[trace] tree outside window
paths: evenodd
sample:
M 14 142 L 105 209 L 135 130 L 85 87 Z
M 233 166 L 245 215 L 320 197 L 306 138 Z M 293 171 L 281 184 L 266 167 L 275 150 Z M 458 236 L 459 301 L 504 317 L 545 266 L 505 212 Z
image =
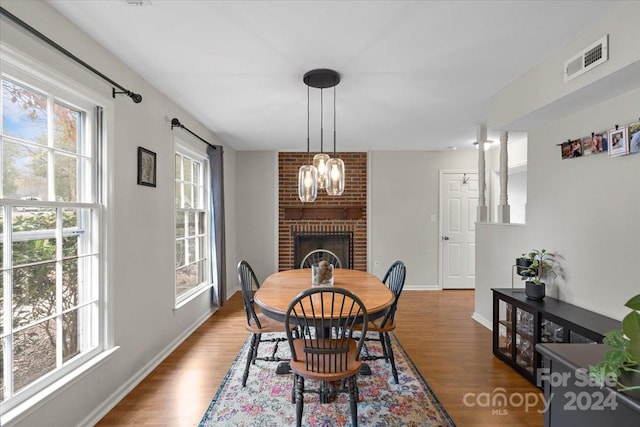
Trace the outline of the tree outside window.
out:
M 175 194 L 176 216 L 176 303 L 179 303 L 200 290 L 210 285 L 209 236 L 209 214 L 206 195 L 207 188 L 206 169 L 206 159 L 199 158 L 179 147 L 175 154 Z
M 90 144 L 87 130 L 90 117 L 86 112 L 54 96 L 3 76 L 2 81 L 2 133 L 0 141 L 2 172 L 0 179 L 0 335 L 0 402 L 16 404 L 14 395 L 35 385 L 46 383 L 48 375 L 63 370 L 75 360 L 98 346 L 97 332 L 99 306 L 95 280 L 97 276 L 99 254 L 97 250 L 99 205 L 95 204 L 96 182 Z

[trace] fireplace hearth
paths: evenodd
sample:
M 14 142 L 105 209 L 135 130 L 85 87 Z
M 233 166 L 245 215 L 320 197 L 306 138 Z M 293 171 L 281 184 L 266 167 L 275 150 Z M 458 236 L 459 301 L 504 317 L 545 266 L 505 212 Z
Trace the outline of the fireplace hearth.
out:
M 353 268 L 353 232 L 294 232 L 294 243 L 293 262 L 294 268 L 299 268 L 304 257 L 310 252 L 317 249 L 324 249 L 333 252 L 340 260 L 343 268 Z

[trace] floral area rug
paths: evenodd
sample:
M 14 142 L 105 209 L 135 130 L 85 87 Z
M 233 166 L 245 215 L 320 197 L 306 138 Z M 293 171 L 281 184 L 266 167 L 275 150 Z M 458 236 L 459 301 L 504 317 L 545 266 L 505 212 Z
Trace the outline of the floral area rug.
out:
M 390 365 L 383 360 L 367 361 L 372 371 L 372 375 L 358 375 L 359 400 L 358 407 L 358 421 L 360 426 L 416 426 L 456 426 L 396 338 L 392 335 L 392 342 L 399 378 L 399 385 L 394 382 Z M 277 375 L 275 371 L 278 363 L 258 361 L 251 366 L 246 387 L 242 388 L 242 378 L 250 340 L 246 341 L 200 422 L 199 427 L 226 426 L 243 427 L 256 426 L 295 426 L 295 404 L 291 402 L 291 391 L 293 379 L 291 374 Z M 333 402 L 321 404 L 317 394 L 305 393 L 302 424 L 306 426 L 319 427 L 352 426 L 347 393 L 339 393 Z M 381 347 L 377 341 L 366 342 L 366 351 L 378 355 Z M 290 357 L 287 341 L 279 344 L 278 353 L 283 357 Z M 263 355 L 272 350 L 271 343 L 261 343 L 258 354 Z M 314 388 L 317 384 L 308 384 Z

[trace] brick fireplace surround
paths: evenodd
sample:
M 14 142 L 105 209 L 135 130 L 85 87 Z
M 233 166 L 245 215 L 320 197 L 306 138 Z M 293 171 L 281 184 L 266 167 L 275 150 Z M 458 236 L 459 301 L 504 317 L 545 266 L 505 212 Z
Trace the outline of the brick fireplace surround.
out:
M 338 157 L 344 161 L 346 178 L 345 190 L 342 196 L 328 196 L 324 190 L 318 192 L 316 202 L 303 204 L 299 199 L 297 193 L 298 169 L 307 162 L 307 153 L 293 152 L 280 152 L 278 161 L 279 177 L 279 271 L 294 269 L 294 233 L 299 232 L 351 232 L 353 237 L 353 264 L 352 268 L 365 271 L 367 267 L 367 237 L 366 233 L 367 221 L 367 152 L 338 153 Z

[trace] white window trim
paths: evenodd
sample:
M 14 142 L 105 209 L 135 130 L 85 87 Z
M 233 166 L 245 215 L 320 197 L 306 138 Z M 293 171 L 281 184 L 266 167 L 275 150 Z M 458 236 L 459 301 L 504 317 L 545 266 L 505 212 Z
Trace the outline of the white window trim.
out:
M 211 260 L 215 250 L 211 246 L 211 236 L 213 231 L 209 220 L 206 224 L 206 234 L 208 238 L 207 245 L 207 276 L 205 280 L 187 292 L 179 296 L 175 293 L 177 286 L 174 266 L 174 311 L 178 310 L 197 298 L 214 287 L 214 276 L 211 267 Z M 194 160 L 201 162 L 204 186 L 203 197 L 203 201 L 208 218 L 211 214 L 210 203 L 210 180 L 209 159 L 206 150 L 202 150 L 202 144 L 196 146 L 178 138 L 174 138 L 174 154 L 177 153 L 184 155 Z M 176 216 L 176 209 L 174 205 L 173 210 L 173 220 L 174 234 L 175 236 Z M 175 243 L 176 239 L 174 236 L 174 261 L 177 255 Z M 176 197 L 174 184 L 174 204 Z M 174 171 L 174 183 L 175 181 L 175 169 Z
M 114 103 L 112 99 L 102 95 L 61 73 L 42 62 L 0 41 L 0 58 L 2 73 L 19 82 L 26 81 L 27 85 L 33 85 L 54 93 L 61 98 L 74 99 L 76 106 L 91 113 L 95 106 L 101 106 L 103 114 L 102 123 L 102 144 L 101 151 L 95 154 L 94 159 L 100 159 L 101 163 L 97 168 L 102 184 L 97 190 L 101 206 L 97 212 L 100 218 L 98 231 L 100 244 L 101 259 L 98 265 L 100 311 L 98 341 L 98 347 L 85 354 L 75 362 L 69 363 L 65 370 L 42 376 L 48 380 L 47 384 L 37 388 L 30 388 L 29 396 L 16 401 L 11 400 L 11 406 L 6 405 L 7 402 L 0 404 L 0 425 L 7 425 L 11 422 L 18 422 L 27 415 L 43 405 L 61 391 L 100 365 L 116 351 L 114 332 L 115 324 L 114 308 L 112 302 L 114 265 L 106 260 L 114 259 L 115 254 L 113 244 L 115 219 L 112 211 L 109 207 L 113 199 L 114 175 L 111 164 L 115 154 L 115 146 L 109 142 L 109 135 L 114 135 Z M 87 207 L 94 204 L 78 203 Z M 41 206 L 46 202 L 37 202 Z M 19 204 L 26 204 L 24 200 Z

